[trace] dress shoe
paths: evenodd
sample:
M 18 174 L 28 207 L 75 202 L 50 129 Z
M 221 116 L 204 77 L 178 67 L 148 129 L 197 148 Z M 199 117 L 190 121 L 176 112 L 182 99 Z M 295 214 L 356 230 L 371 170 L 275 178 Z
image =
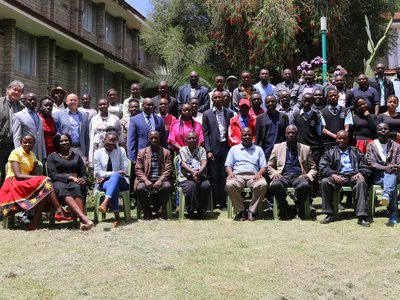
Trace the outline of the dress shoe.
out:
M 364 219 L 360 218 L 359 217 L 357 224 L 358 222 L 358 225 L 365 227 L 370 227 L 370 223 Z
M 237 213 L 234 219 L 234 220 L 239 221 L 245 221 L 246 219 L 245 211 L 244 211 Z
M 255 221 L 256 220 L 254 216 L 254 212 L 253 214 L 250 210 L 248 213 L 248 221 Z
M 113 224 L 113 228 L 116 228 L 120 226 L 121 224 L 121 220 L 116 220 L 118 221 L 114 221 Z
M 335 217 L 332 215 L 327 215 L 327 216 L 319 222 L 322 224 L 327 224 L 331 223 L 335 221 Z
M 160 221 L 165 221 L 167 220 L 167 216 L 162 212 L 158 212 L 160 213 L 157 213 L 157 219 Z

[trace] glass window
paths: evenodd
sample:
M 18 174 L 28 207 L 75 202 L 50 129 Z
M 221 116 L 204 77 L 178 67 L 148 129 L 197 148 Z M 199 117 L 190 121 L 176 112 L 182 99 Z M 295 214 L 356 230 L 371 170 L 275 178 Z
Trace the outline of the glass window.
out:
M 110 72 L 112 71 L 105 70 L 104 75 L 104 92 L 105 96 L 109 88 L 115 88 L 114 83 L 114 73 Z
M 94 94 L 95 79 L 94 76 L 94 65 L 89 62 L 85 60 L 83 62 L 83 93 L 88 93 L 92 95 Z
M 37 62 L 37 42 L 36 37 L 26 32 L 17 29 L 16 34 L 16 53 L 15 66 L 16 70 L 23 72 L 30 75 L 36 76 Z
M 95 9 L 94 5 L 91 0 L 86 0 L 84 1 L 83 20 L 83 26 L 85 30 L 92 32 L 94 32 L 95 26 Z
M 105 40 L 110 44 L 114 45 L 115 43 L 115 23 L 114 19 L 110 14 L 106 13 L 106 36 Z

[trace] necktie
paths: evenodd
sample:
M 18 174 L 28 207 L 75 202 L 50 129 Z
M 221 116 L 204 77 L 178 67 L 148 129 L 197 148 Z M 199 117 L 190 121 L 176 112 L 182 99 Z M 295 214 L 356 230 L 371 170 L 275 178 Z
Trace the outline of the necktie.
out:
M 37 130 L 39 127 L 39 123 L 38 116 L 35 112 L 30 112 L 30 114 L 32 118 L 34 121 L 34 123 Z
M 332 112 L 335 114 L 339 113 L 338 112 L 338 110 L 335 106 L 333 109 L 332 107 Z
M 147 123 L 149 130 L 150 131 L 154 130 L 153 129 L 150 121 L 150 115 L 146 115 Z
M 111 158 L 109 155 L 107 166 L 107 170 L 105 171 L 109 172 L 113 171 L 112 167 L 112 163 Z

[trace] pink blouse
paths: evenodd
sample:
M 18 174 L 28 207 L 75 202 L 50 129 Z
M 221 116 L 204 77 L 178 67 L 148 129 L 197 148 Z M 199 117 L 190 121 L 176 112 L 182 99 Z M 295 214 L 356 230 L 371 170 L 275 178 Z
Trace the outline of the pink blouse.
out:
M 190 131 L 195 131 L 198 136 L 199 144 L 203 143 L 204 142 L 204 138 L 201 124 L 194 120 L 190 121 L 185 121 L 178 119 L 172 123 L 169 131 L 168 142 L 170 145 L 172 140 L 173 141 L 179 145 L 181 146 L 185 146 L 187 145 L 185 140 L 186 136 Z M 194 123 L 194 128 L 193 126 Z

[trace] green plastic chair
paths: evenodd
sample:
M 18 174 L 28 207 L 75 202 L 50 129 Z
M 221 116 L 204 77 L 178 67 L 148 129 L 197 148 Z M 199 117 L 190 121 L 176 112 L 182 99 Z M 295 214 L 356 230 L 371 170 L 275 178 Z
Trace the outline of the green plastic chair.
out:
M 378 195 L 382 194 L 383 190 L 383 187 L 380 185 L 372 185 L 370 189 L 370 200 L 368 206 L 368 213 L 372 221 L 373 217 L 374 219 L 375 212 L 375 208 L 377 197 Z M 397 187 L 397 194 L 399 194 L 400 190 L 400 184 L 398 184 Z
M 169 195 L 169 198 L 166 204 L 167 218 L 170 219 L 172 218 L 172 207 L 171 196 L 171 192 Z M 141 217 L 141 214 L 142 210 L 140 201 L 136 200 L 137 215 L 136 216 L 138 221 Z M 149 194 L 149 195 L 153 194 L 157 194 L 158 193 L 154 191 L 150 191 Z
M 308 195 L 304 203 L 305 215 L 305 219 L 310 219 L 310 199 L 309 195 Z M 274 220 L 278 219 L 278 203 L 275 196 L 274 195 L 273 202 L 273 218 Z M 291 194 L 295 194 L 295 188 L 291 187 L 289 187 L 285 189 L 286 191 L 286 195 Z
M 43 174 L 43 165 L 41 161 L 38 161 L 38 172 L 39 174 Z M 7 229 L 8 227 L 8 225 L 9 217 L 5 217 L 7 218 L 3 218 L 3 229 Z M 6 172 L 7 171 L 8 167 L 8 161 L 5 167 Z
M 342 186 L 341 188 L 334 191 L 333 203 L 334 211 L 334 215 L 337 219 L 339 215 L 339 211 L 340 193 L 343 192 L 352 192 L 353 194 L 353 204 L 354 202 L 354 193 L 352 187 L 348 186 Z
M 125 221 L 127 222 L 131 222 L 131 218 L 130 197 L 130 193 L 131 185 L 128 190 L 124 191 L 120 191 L 119 195 L 123 200 L 123 206 Z M 105 196 L 105 192 L 98 190 L 94 192 L 94 222 L 98 224 L 98 206 L 99 208 L 101 198 Z M 131 170 L 131 163 L 129 159 L 128 161 L 128 174 L 130 174 Z M 102 220 L 106 219 L 106 213 L 102 214 Z
M 232 202 L 228 194 L 227 199 L 227 209 L 228 217 L 229 219 L 233 218 L 234 214 L 233 211 L 233 207 Z M 263 210 L 262 202 L 261 200 L 258 204 L 257 211 L 257 218 L 262 218 Z M 249 195 L 252 191 L 252 189 L 247 187 L 246 187 L 241 190 L 242 193 L 246 193 L 247 195 L 245 196 L 249 197 Z M 245 202 L 249 202 L 247 201 L 245 200 Z
M 174 159 L 175 174 L 176 180 L 176 192 L 178 193 L 179 197 L 179 218 L 180 220 L 184 219 L 185 203 L 185 196 L 182 188 L 179 186 L 178 177 L 180 165 L 180 158 L 178 154 Z M 209 202 L 210 206 L 210 212 L 213 213 L 213 199 L 211 189 L 210 192 Z

